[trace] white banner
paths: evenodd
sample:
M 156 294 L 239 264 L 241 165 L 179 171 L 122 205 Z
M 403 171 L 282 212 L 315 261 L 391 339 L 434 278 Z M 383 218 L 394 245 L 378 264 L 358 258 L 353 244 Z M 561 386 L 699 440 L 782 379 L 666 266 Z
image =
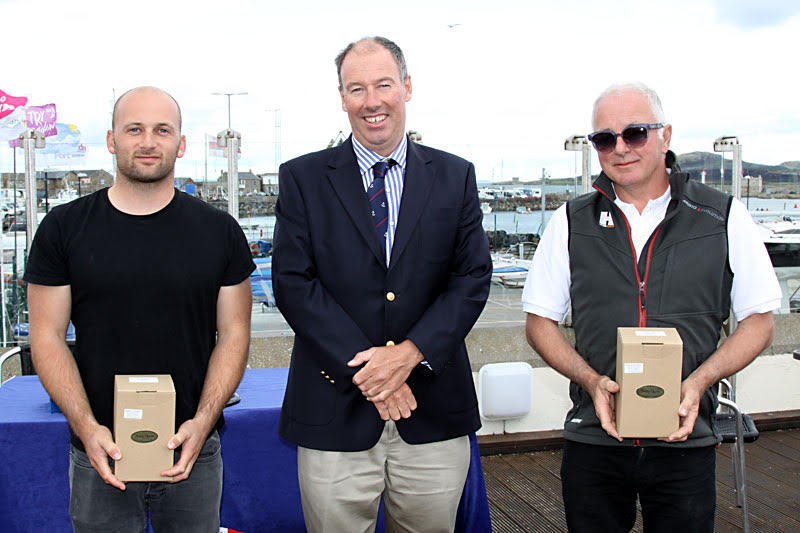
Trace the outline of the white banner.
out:
M 19 135 L 26 129 L 26 113 L 24 107 L 17 107 L 13 112 L 0 119 L 0 142 L 10 141 L 18 139 Z
M 70 166 L 75 162 L 87 159 L 87 150 L 85 145 L 81 141 L 81 133 L 75 124 L 57 123 L 57 135 L 47 138 L 45 148 L 41 150 L 37 151 L 37 166 L 42 168 L 66 166 Z

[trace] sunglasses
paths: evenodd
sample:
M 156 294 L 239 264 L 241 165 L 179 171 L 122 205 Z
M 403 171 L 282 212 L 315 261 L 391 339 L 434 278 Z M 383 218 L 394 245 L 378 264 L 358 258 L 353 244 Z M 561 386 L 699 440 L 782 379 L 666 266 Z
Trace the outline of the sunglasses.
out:
M 614 149 L 616 145 L 618 137 L 622 137 L 623 141 L 631 148 L 638 148 L 644 145 L 647 141 L 649 130 L 658 129 L 664 127 L 662 123 L 638 123 L 627 126 L 621 133 L 616 133 L 609 129 L 600 130 L 589 134 L 588 138 L 592 143 L 597 151 L 603 153 L 608 152 Z

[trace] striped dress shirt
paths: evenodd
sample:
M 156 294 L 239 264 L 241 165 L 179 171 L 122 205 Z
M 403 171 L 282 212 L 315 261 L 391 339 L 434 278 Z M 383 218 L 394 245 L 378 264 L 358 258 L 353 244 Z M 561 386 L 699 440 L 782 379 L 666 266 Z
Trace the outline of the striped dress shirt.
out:
M 363 185 L 366 193 L 374 178 L 372 167 L 378 161 L 392 159 L 396 164 L 390 167 L 385 178 L 385 187 L 388 203 L 388 219 L 389 225 L 386 234 L 386 265 L 389 265 L 402 195 L 406 165 L 407 138 L 404 134 L 400 143 L 389 157 L 383 157 L 360 144 L 353 135 L 352 143 L 360 171 Z
M 396 164 L 390 167 L 385 178 L 385 187 L 388 201 L 389 223 L 386 239 L 386 265 L 389 265 L 402 194 L 406 167 L 407 138 L 404 134 L 400 143 L 390 156 L 385 158 L 363 146 L 352 135 L 352 144 L 358 163 L 364 188 L 366 193 L 374 178 L 372 167 L 377 161 L 392 159 Z M 428 360 L 423 360 L 420 364 L 432 370 Z

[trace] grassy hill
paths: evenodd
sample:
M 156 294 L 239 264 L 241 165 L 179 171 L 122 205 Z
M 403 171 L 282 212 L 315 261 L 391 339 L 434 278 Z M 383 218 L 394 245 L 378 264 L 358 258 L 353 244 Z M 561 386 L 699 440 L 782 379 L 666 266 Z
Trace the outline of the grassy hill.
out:
M 683 171 L 690 173 L 693 178 L 699 179 L 702 171 L 706 170 L 706 182 L 710 184 L 716 184 L 720 182 L 720 155 L 715 153 L 701 152 L 692 152 L 678 155 L 678 161 Z M 779 165 L 765 165 L 743 161 L 743 174 L 755 176 L 761 175 L 764 181 L 764 185 L 780 183 L 791 183 L 800 181 L 800 161 L 792 161 L 783 163 Z M 728 157 L 725 162 L 725 182 L 730 184 L 732 163 Z

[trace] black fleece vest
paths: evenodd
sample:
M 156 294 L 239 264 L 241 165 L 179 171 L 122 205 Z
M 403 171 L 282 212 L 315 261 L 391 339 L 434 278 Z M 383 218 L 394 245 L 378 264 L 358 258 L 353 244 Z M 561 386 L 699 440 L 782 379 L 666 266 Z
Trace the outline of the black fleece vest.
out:
M 609 178 L 603 173 L 594 183 L 595 191 L 567 203 L 571 278 L 570 294 L 577 350 L 597 373 L 616 378 L 616 327 L 675 327 L 683 340 L 683 380 L 716 350 L 722 324 L 730 313 L 730 294 L 733 276 L 728 260 L 727 221 L 732 197 L 692 181 L 674 163 L 670 175 L 671 197 L 665 217 L 647 241 L 637 262 L 626 217 L 614 203 L 615 195 Z M 565 423 L 565 438 L 585 443 L 611 445 L 620 444 L 606 434 L 600 426 L 590 397 L 578 384 L 570 383 L 570 394 L 573 404 Z M 720 439 L 712 424 L 712 415 L 717 406 L 715 386 L 704 393 L 695 427 L 687 442 L 678 445 L 693 447 L 716 444 Z M 665 445 L 655 439 L 641 439 L 637 445 Z M 672 164 L 675 158 L 670 152 L 667 161 Z M 631 445 L 634 441 L 627 439 L 620 445 Z

